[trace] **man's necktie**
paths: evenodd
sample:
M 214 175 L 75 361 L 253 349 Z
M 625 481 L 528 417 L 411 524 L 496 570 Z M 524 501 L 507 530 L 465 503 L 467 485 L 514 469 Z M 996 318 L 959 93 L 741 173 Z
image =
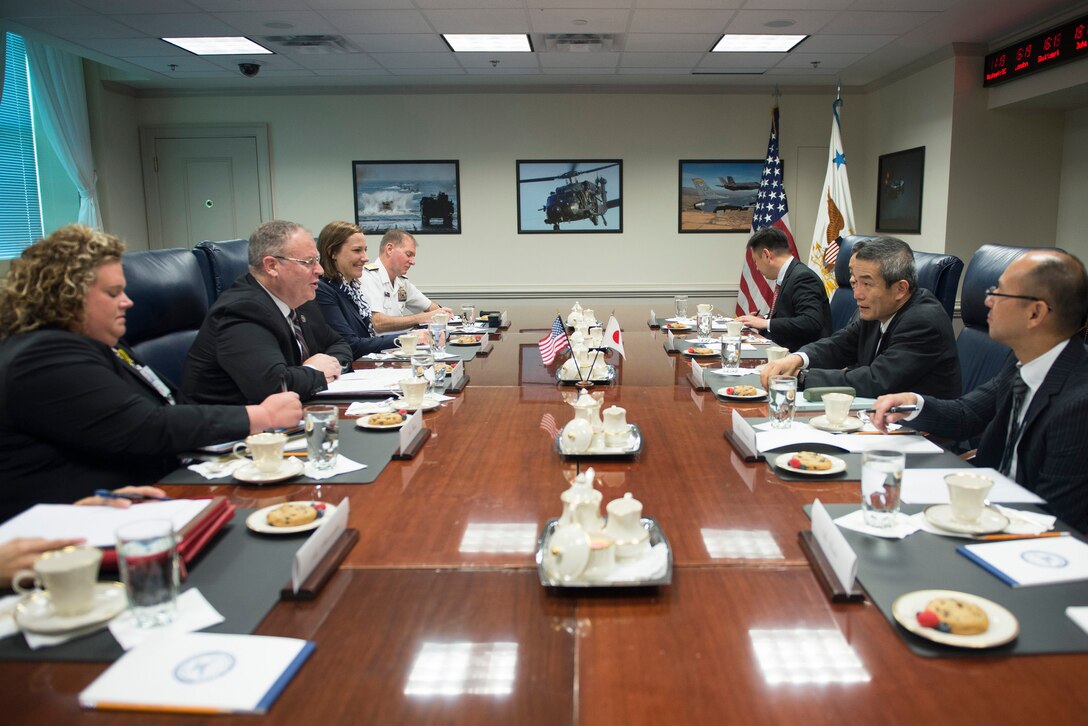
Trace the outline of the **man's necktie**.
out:
M 776 284 L 773 294 L 769 313 L 768 314 L 768 318 L 772 317 L 775 310 L 778 298 L 779 297 L 780 285 Z
M 1029 388 L 1021 376 L 1018 370 L 1012 382 L 1012 403 L 1005 447 L 1000 466 L 1000 472 L 1012 477 L 1011 464 L 1016 444 L 1021 432 L 1020 414 Z
M 302 361 L 307 360 L 310 356 L 300 323 L 299 316 L 296 310 L 292 310 L 290 314 L 289 318 L 293 332 L 300 349 Z

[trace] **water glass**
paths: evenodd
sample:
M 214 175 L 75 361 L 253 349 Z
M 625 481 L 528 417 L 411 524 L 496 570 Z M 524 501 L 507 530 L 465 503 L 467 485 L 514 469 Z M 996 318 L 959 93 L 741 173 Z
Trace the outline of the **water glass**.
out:
M 769 386 L 769 408 L 772 428 L 779 429 L 787 429 L 791 427 L 794 418 L 797 390 L 797 380 L 795 376 L 776 375 L 770 377 Z
M 312 405 L 304 408 L 304 417 L 308 460 L 317 470 L 328 470 L 335 466 L 338 454 L 338 408 L 334 405 Z
M 710 336 L 712 323 L 712 313 L 708 311 L 706 312 L 698 312 L 697 317 L 697 331 L 700 338 L 700 342 L 707 342 L 710 340 Z
M 446 346 L 448 335 L 448 330 L 445 323 L 432 323 L 428 324 L 428 328 L 432 341 L 432 346 L 435 356 L 446 354 Z
M 866 525 L 881 528 L 891 527 L 895 524 L 900 507 L 900 496 L 902 476 L 905 465 L 905 453 L 888 450 L 869 450 L 862 453 L 861 496 L 864 521 Z
M 116 530 L 116 550 L 121 579 L 126 589 L 129 606 L 138 627 L 147 628 L 168 624 L 176 618 L 179 583 L 179 567 L 176 536 L 171 521 L 162 519 L 149 519 L 126 524 Z
M 688 297 L 685 295 L 678 295 L 674 297 L 675 313 L 677 318 L 683 319 L 687 318 L 687 309 Z
M 740 363 L 741 341 L 740 337 L 733 337 L 723 336 L 721 340 L 721 356 L 723 368 L 738 368 Z
M 417 351 L 417 353 L 411 357 L 411 369 L 413 377 L 424 379 L 429 383 L 434 383 L 434 366 L 435 360 L 433 354 L 429 351 Z
M 475 326 L 476 322 L 476 314 L 474 305 L 462 305 L 461 309 L 462 327 L 466 327 Z

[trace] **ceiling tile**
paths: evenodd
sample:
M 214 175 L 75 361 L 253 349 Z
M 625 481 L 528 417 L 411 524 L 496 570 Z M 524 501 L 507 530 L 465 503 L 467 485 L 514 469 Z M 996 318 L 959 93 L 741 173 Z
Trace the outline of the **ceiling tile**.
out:
M 707 53 L 699 64 L 699 68 L 712 70 L 725 69 L 766 69 L 774 66 L 782 60 L 783 53 Z
M 314 11 L 271 11 L 256 13 L 212 13 L 214 17 L 233 28 L 243 35 L 255 36 L 262 35 L 306 35 L 336 33 L 337 29 L 327 20 Z M 267 23 L 280 24 L 289 24 L 290 28 L 269 27 Z
M 812 62 L 819 61 L 818 69 L 823 70 L 830 69 L 841 70 L 864 58 L 866 54 L 838 53 L 790 53 L 777 64 L 775 68 L 812 68 Z
M 839 34 L 904 34 L 916 28 L 929 21 L 939 17 L 939 13 L 915 12 L 851 12 L 842 13 L 827 30 Z
M 491 60 L 499 60 L 499 68 L 539 68 L 539 55 L 534 53 L 497 53 L 473 52 L 471 53 L 455 53 L 455 60 L 459 62 L 461 66 L 467 69 L 476 68 L 491 68 Z
M 79 40 L 79 45 L 94 51 L 121 58 L 175 56 L 180 54 L 189 55 L 175 46 L 157 38 L 121 39 L 114 38 L 104 39 L 83 38 Z
M 370 55 L 384 67 L 388 69 L 443 68 L 461 68 L 451 52 L 444 53 L 375 53 Z
M 569 53 L 551 52 L 540 54 L 539 58 L 541 66 L 546 69 L 603 68 L 614 68 L 618 65 L 621 54 L 612 52 L 604 53 Z
M 334 53 L 330 54 L 298 54 L 290 56 L 298 66 L 314 70 L 330 70 L 369 69 L 380 68 L 379 64 L 365 53 Z
M 725 29 L 725 33 L 741 33 L 752 34 L 756 33 L 777 34 L 812 34 L 824 28 L 839 13 L 832 11 L 759 11 L 739 10 Z M 794 24 L 787 27 L 769 27 L 765 24 L 780 20 L 792 20 Z
M 153 11 L 176 13 L 198 12 L 202 9 L 184 0 L 167 0 L 167 2 L 153 3 L 148 0 L 78 0 L 79 4 L 98 13 L 109 15 L 126 14 L 146 14 Z
M 485 8 L 500 9 L 516 9 L 525 14 L 525 0 L 415 0 L 415 6 L 423 10 L 438 9 L 481 9 Z M 538 0 L 532 0 L 535 7 Z M 562 0 L 569 4 L 570 0 Z M 348 3 L 353 0 L 343 0 Z
M 744 7 L 747 10 L 827 10 L 832 11 L 845 9 L 852 6 L 858 0 L 746 0 Z M 911 0 L 902 0 L 909 3 Z
M 529 33 L 530 29 L 525 10 L 487 9 L 473 9 L 471 10 L 426 10 L 423 14 L 437 33 L 491 33 L 495 34 L 514 33 Z
M 152 37 L 197 37 L 238 35 L 237 30 L 206 13 L 172 13 L 170 14 L 150 14 L 114 15 L 114 19 Z
M 630 28 L 630 32 L 719 33 L 723 32 L 736 11 L 732 10 L 672 10 L 641 9 L 634 11 Z
M 720 34 L 676 33 L 632 33 L 625 36 L 623 50 L 636 52 L 640 51 L 653 52 L 683 51 L 706 52 L 710 50 L 720 38 Z
M 365 52 L 440 52 L 449 50 L 447 44 L 436 34 L 405 34 L 356 34 L 343 36 L 351 43 Z
M 88 9 L 68 0 L 0 0 L 0 17 L 11 19 L 29 17 L 51 17 L 69 15 L 88 15 Z
M 411 0 L 309 0 L 305 3 L 312 9 L 317 11 L 332 10 L 381 9 L 403 9 L 408 10 L 424 6 Z M 299 6 L 296 1 L 295 7 Z
M 360 10 L 344 11 L 321 11 L 322 16 L 336 27 L 340 33 L 366 33 L 379 31 L 385 33 L 432 33 L 432 29 L 422 14 L 414 10 Z
M 795 48 L 795 52 L 843 52 L 870 53 L 882 47 L 895 40 L 897 36 L 891 35 L 819 35 L 808 38 Z
M 100 15 L 60 16 L 59 17 L 25 18 L 19 20 L 20 24 L 56 37 L 78 41 L 84 38 L 139 38 L 144 33 Z
M 620 66 L 626 68 L 690 68 L 696 65 L 703 58 L 703 53 L 657 53 L 625 52 L 621 56 Z
M 535 9 L 530 10 L 529 17 L 532 31 L 543 33 L 621 33 L 627 31 L 631 11 L 618 9 Z M 575 20 L 587 20 L 585 25 L 576 25 Z
M 233 12 L 276 10 L 297 10 L 300 4 L 299 0 L 186 0 L 191 4 L 210 12 Z M 145 8 L 148 3 L 144 2 Z

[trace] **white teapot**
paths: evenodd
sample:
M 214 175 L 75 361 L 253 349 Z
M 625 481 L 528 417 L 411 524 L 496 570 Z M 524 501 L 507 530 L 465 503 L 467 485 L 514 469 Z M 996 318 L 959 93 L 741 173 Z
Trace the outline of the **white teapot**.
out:
M 579 395 L 575 401 L 571 404 L 575 410 L 575 414 L 576 418 L 581 418 L 589 422 L 594 434 L 601 433 L 605 427 L 600 415 L 600 411 L 603 400 L 603 394 L 593 395 L 589 394 L 585 388 L 582 388 Z
M 604 521 L 600 513 L 600 506 L 602 499 L 602 493 L 593 486 L 595 472 L 591 467 L 577 475 L 569 488 L 562 493 L 560 498 L 563 503 L 563 512 L 559 520 L 559 525 L 578 525 L 587 533 L 599 532 L 603 529 Z

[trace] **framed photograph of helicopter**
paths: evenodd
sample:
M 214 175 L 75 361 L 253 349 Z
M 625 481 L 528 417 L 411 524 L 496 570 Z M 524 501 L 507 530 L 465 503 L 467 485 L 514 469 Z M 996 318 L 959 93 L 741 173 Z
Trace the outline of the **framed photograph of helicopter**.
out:
M 459 161 L 353 161 L 353 184 L 357 225 L 366 233 L 382 234 L 393 227 L 419 234 L 461 234 L 459 187 Z
M 518 233 L 622 233 L 622 160 L 536 161 L 518 161 L 516 163 L 518 198 Z
M 748 232 L 751 228 L 753 212 L 758 196 L 764 159 L 748 160 L 679 160 L 679 201 L 678 232 L 685 233 Z

